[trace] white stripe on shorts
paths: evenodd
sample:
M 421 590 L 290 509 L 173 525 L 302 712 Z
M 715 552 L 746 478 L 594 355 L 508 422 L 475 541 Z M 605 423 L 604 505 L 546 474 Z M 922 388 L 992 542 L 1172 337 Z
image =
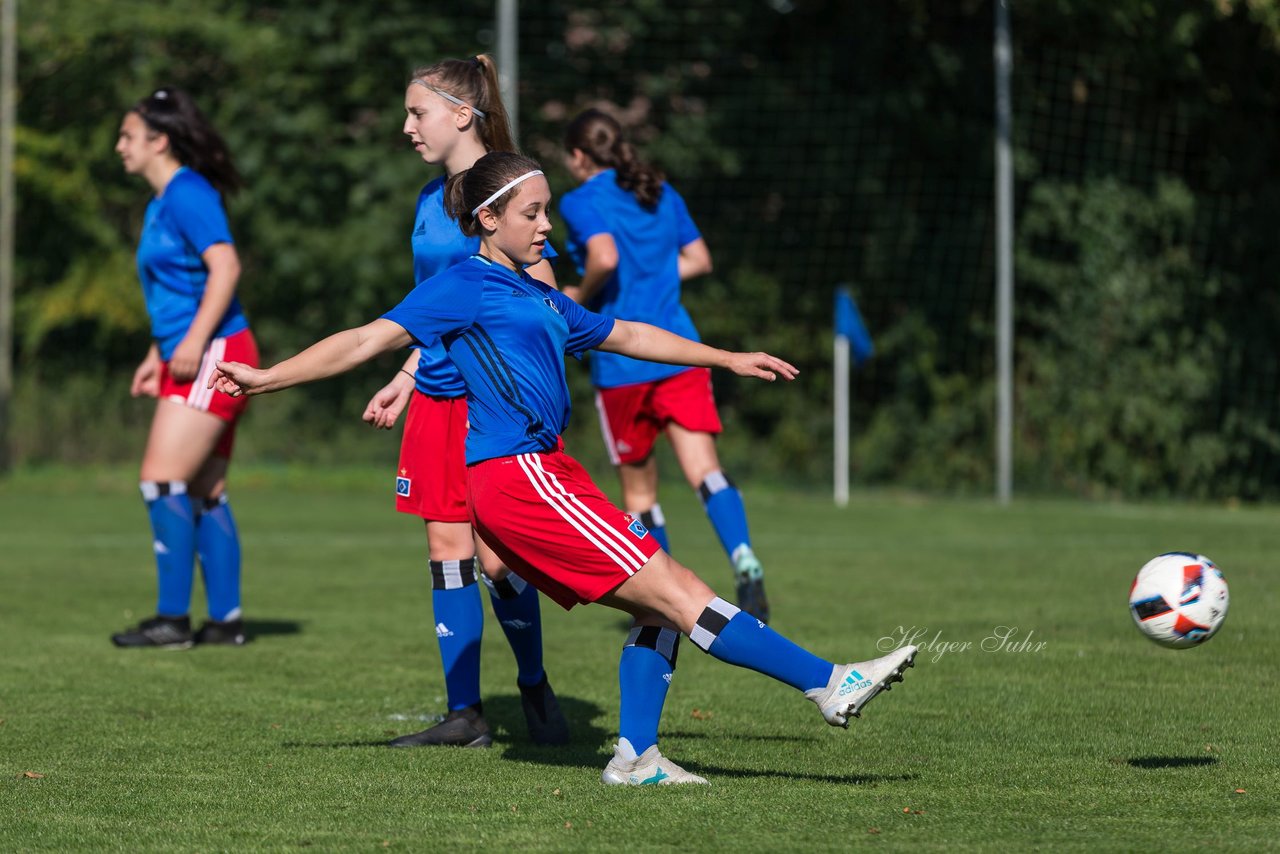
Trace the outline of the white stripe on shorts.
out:
M 543 469 L 537 454 L 521 454 L 516 457 L 522 469 L 537 492 L 564 520 L 613 561 L 630 577 L 649 560 L 644 554 L 574 496 L 566 492 L 555 477 Z
M 607 416 L 606 411 L 601 393 L 597 390 L 595 397 L 595 402 L 603 439 L 612 465 L 617 466 L 621 464 L 620 456 L 615 446 L 615 442 Z
M 186 399 L 186 406 L 202 411 L 208 411 L 215 390 L 207 387 L 211 376 L 216 367 L 216 362 L 224 359 L 226 350 L 226 337 L 213 338 L 204 354 L 196 377 Z

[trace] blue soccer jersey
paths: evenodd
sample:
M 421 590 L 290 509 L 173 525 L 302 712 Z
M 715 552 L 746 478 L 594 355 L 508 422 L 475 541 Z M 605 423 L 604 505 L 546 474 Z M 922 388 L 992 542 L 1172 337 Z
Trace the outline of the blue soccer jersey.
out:
M 587 242 L 595 235 L 606 233 L 612 236 L 618 249 L 618 268 L 590 301 L 589 308 L 605 316 L 648 323 L 692 340 L 700 340 L 690 316 L 680 302 L 682 292 L 677 262 L 681 248 L 701 238 L 681 196 L 665 182 L 656 209 L 644 209 L 631 193 L 618 186 L 614 169 L 601 172 L 561 198 L 560 210 L 568 229 L 567 248 L 580 273 L 584 270 Z M 678 374 L 687 368 L 641 361 L 617 354 L 597 352 L 590 359 L 592 383 L 599 389 L 659 380 Z
M 480 238 L 463 235 L 456 221 L 449 217 L 444 208 L 445 177 L 441 176 L 426 185 L 419 195 L 411 242 L 413 253 L 415 283 L 423 282 L 459 263 L 479 251 Z M 419 392 L 436 397 L 462 397 L 466 390 L 462 377 L 448 358 L 442 345 L 438 341 L 421 349 L 415 384 Z M 555 258 L 556 254 L 548 242 L 544 255 L 548 259 Z
M 204 295 L 208 272 L 201 256 L 210 246 L 220 243 L 233 243 L 221 197 L 212 185 L 196 171 L 183 167 L 178 170 L 160 195 L 155 196 L 148 205 L 136 256 L 136 260 L 152 331 L 162 359 L 168 360 L 189 329 Z M 212 337 L 224 337 L 245 329 L 248 324 L 238 299 L 234 296 Z
M 468 466 L 487 459 L 554 448 L 570 417 L 571 405 L 565 376 L 564 353 L 578 355 L 607 339 L 615 321 L 587 310 L 522 271 L 517 273 L 477 255 L 420 284 L 396 307 L 383 316 L 403 327 L 422 345 L 441 343 L 466 383 L 470 429 L 465 443 Z

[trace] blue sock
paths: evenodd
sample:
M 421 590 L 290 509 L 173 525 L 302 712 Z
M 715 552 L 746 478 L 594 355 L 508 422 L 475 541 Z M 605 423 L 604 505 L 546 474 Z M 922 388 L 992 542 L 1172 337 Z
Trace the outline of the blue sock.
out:
M 670 555 L 671 549 L 665 527 L 665 520 L 660 505 L 656 503 L 647 511 L 642 512 L 638 515 L 642 523 L 650 532 L 663 549 Z
M 223 622 L 240 618 L 241 612 L 240 576 L 241 568 L 241 552 L 236 525 L 226 494 L 214 499 L 203 499 L 200 513 L 196 516 L 196 550 L 200 560 L 210 619 Z
M 192 506 L 186 493 L 186 483 L 182 481 L 142 481 L 140 487 L 147 509 L 153 533 L 153 547 L 156 558 L 158 582 L 157 615 L 179 618 L 188 614 L 193 583 L 195 548 L 195 525 Z
M 504 579 L 494 584 L 486 575 L 483 579 L 490 592 L 490 598 L 494 613 L 502 627 L 516 660 L 518 669 L 517 684 L 528 687 L 538 685 L 544 677 L 539 595 L 536 589 L 513 572 Z
M 717 659 L 765 674 L 803 691 L 826 686 L 834 669 L 833 663 L 822 659 L 795 644 L 756 619 L 720 598 L 716 598 L 709 603 L 699 617 L 689 637 L 694 643 Z
M 444 673 L 449 711 L 453 711 L 480 704 L 480 650 L 483 625 L 483 612 L 476 584 L 475 557 L 463 560 L 431 561 L 433 616 Z
M 708 475 L 699 488 L 705 510 L 726 554 L 737 571 L 755 577 L 762 576 L 762 569 L 752 553 L 750 537 L 746 513 L 740 492 L 721 470 Z
M 620 716 L 619 737 L 627 739 L 638 755 L 657 743 L 658 728 L 670 682 L 674 672 L 680 635 L 672 629 L 649 626 L 637 626 L 632 629 L 624 645 L 619 665 L 620 701 Z

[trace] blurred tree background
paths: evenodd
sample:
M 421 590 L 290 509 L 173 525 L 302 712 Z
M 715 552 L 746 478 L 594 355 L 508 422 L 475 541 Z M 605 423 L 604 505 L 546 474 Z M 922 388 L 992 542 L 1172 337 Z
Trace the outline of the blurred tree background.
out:
M 789 0 L 638 0 L 617 6 L 550 0 L 521 8 L 520 119 L 523 146 L 549 168 L 557 193 L 573 186 L 559 161 L 563 126 L 578 109 L 608 101 L 687 200 L 715 255 L 716 273 L 686 287 L 686 301 L 705 338 L 722 346 L 772 350 L 802 367 L 802 380 L 781 389 L 719 377 L 726 465 L 734 474 L 829 483 L 831 306 L 834 285 L 852 283 L 879 351 L 854 377 L 856 480 L 980 494 L 992 490 L 994 399 L 992 5 L 988 2 Z M 1126 497 L 1273 498 L 1280 494 L 1280 380 L 1274 330 L 1280 329 L 1280 295 L 1274 285 L 1280 214 L 1280 6 L 1238 0 L 1021 0 L 1013 3 L 1016 208 L 1016 487 L 1021 490 Z M 225 135 L 250 186 L 229 205 L 245 268 L 241 291 L 267 360 L 285 356 L 326 333 L 376 317 L 412 287 L 409 236 L 417 189 L 432 177 L 401 136 L 403 85 L 415 64 L 493 49 L 493 4 L 268 0 L 50 0 L 19 5 L 17 460 L 83 463 L 137 459 L 151 405 L 127 398 L 128 378 L 149 341 L 132 254 L 149 190 L 123 174 L 111 147 L 124 109 L 162 83 L 187 87 Z M 345 378 L 255 402 L 237 448 L 241 459 L 392 462 L 395 438 L 372 438 L 358 414 L 395 364 L 391 359 Z M 579 411 L 568 440 L 576 453 L 602 463 L 584 371 L 569 367 Z

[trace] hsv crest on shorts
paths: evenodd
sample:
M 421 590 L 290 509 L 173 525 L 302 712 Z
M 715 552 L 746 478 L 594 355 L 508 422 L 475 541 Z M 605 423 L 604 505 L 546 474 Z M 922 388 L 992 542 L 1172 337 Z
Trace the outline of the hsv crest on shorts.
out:
M 632 532 L 638 539 L 643 539 L 649 535 L 649 531 L 644 525 L 639 518 L 635 518 L 628 527 L 628 530 Z
M 411 491 L 411 479 L 402 475 L 396 477 L 396 495 L 403 497 L 410 497 Z

